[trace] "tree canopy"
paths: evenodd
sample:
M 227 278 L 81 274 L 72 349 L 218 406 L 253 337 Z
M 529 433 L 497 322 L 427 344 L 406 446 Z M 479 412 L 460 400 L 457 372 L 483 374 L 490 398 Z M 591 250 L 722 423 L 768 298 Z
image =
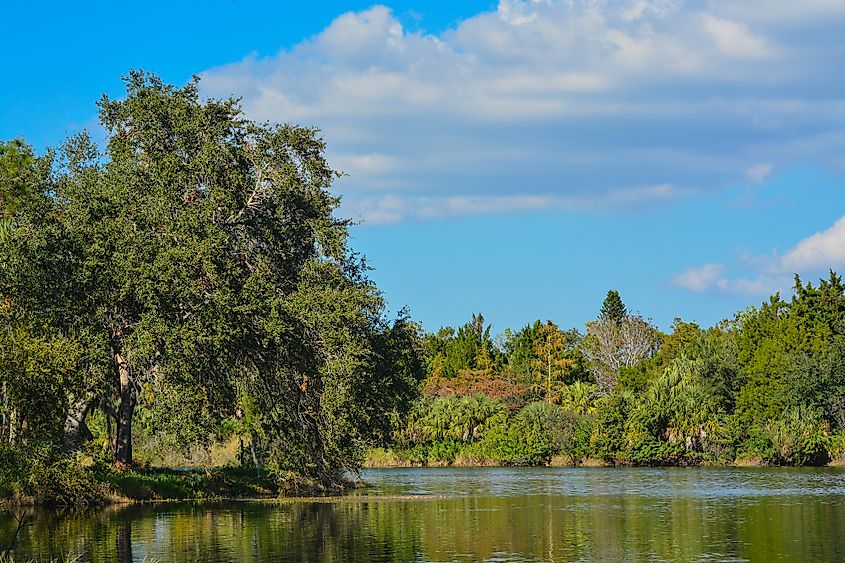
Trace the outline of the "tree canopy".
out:
M 58 152 L 36 157 L 23 142 L 6 143 L 0 152 L 0 184 L 4 215 L 13 217 L 0 249 L 4 265 L 0 284 L 11 331 L 34 332 L 35 343 L 56 334 L 82 350 L 78 359 L 68 351 L 68 362 L 78 364 L 73 385 L 64 387 L 66 446 L 77 446 L 85 433 L 86 414 L 100 405 L 114 422 L 113 453 L 118 463 L 132 464 L 132 425 L 137 407 L 158 409 L 168 428 L 186 437 L 197 424 L 209 425 L 233 414 L 239 404 L 250 404 L 257 415 L 250 434 L 256 459 L 277 471 L 297 471 L 329 482 L 360 463 L 362 444 L 384 437 L 384 413 L 407 407 L 421 375 L 419 363 L 410 356 L 418 345 L 418 329 L 405 315 L 390 326 L 383 317 L 382 295 L 367 277 L 364 262 L 347 247 L 349 221 L 334 216 L 339 199 L 328 191 L 337 174 L 324 159 L 325 146 L 317 130 L 291 125 L 256 124 L 244 118 L 236 100 L 201 100 L 196 78 L 182 88 L 165 84 L 157 76 L 138 71 L 128 75 L 124 99 L 101 98 L 99 116 L 108 138 L 99 146 L 83 133 L 68 140 Z

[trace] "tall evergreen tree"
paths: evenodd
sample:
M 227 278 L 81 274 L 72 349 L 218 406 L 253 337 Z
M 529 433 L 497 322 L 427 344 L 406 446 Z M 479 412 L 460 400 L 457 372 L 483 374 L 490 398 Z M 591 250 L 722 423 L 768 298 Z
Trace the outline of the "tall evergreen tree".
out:
M 626 308 L 619 294 L 616 290 L 609 290 L 603 303 L 601 309 L 600 318 L 607 318 L 613 321 L 619 325 L 628 314 Z

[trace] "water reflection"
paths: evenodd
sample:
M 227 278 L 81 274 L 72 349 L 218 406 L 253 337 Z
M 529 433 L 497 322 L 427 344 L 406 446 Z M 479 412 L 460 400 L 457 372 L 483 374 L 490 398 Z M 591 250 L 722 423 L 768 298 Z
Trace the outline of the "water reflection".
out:
M 834 470 L 758 470 L 718 469 L 670 470 L 552 469 L 375 470 L 365 475 L 377 497 L 358 494 L 322 502 L 265 502 L 135 505 L 86 511 L 36 511 L 33 525 L 22 530 L 16 549 L 17 558 L 79 556 L 82 561 L 142 561 L 153 557 L 165 561 L 463 561 L 732 560 L 845 560 L 845 472 Z M 0 518 L 0 543 L 14 533 L 15 521 L 6 514 Z

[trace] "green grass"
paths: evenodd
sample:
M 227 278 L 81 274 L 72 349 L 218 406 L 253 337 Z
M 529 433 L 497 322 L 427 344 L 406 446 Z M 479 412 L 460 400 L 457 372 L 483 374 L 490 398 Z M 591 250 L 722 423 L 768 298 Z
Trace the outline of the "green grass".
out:
M 325 485 L 318 481 L 291 473 L 278 475 L 265 470 L 258 471 L 254 468 L 220 467 L 206 469 L 136 468 L 120 471 L 110 466 L 97 465 L 85 468 L 70 462 L 42 467 L 5 484 L 0 474 L 0 491 L 11 491 L 0 499 L 0 506 L 29 505 L 78 506 L 140 501 L 274 498 L 283 496 L 324 495 L 336 494 L 358 485 L 353 480 L 344 480 L 335 485 Z
M 234 468 L 226 467 L 206 470 L 192 469 L 180 470 L 163 468 L 137 469 L 123 472 L 111 471 L 99 473 L 98 478 L 111 488 L 117 496 L 132 500 L 174 500 L 222 498 L 250 498 L 278 496 L 280 489 L 276 480 L 266 472 L 257 473 L 254 468 Z

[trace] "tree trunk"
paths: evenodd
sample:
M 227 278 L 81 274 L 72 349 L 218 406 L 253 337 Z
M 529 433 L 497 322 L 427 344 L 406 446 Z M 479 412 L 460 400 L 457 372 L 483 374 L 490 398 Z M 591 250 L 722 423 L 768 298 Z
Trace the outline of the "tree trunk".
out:
M 10 446 L 15 446 L 16 442 L 18 426 L 18 422 L 17 409 L 13 407 L 10 409 L 9 420 L 9 431 L 8 438 Z
M 66 418 L 62 442 L 62 446 L 65 452 L 72 452 L 78 450 L 84 442 L 93 438 L 93 436 L 85 421 L 90 410 L 94 404 L 96 398 L 89 394 L 85 394 L 70 405 Z
M 116 419 L 116 429 L 115 462 L 128 465 L 132 464 L 132 420 L 137 400 L 137 384 L 130 372 L 128 364 L 120 352 L 115 352 L 115 360 L 118 373 L 120 401 Z
M 250 439 L 250 452 L 253 464 L 258 469 L 262 464 L 260 453 L 260 448 L 258 445 L 258 437 L 255 432 L 251 432 Z
M 2 438 L 7 438 L 9 435 L 9 419 L 8 415 L 9 409 L 9 397 L 7 391 L 7 386 L 6 381 L 3 381 L 2 386 L 0 390 L 0 394 L 2 394 L 2 398 L 3 408 L 1 413 L 0 411 L 0 432 L 2 432 Z

